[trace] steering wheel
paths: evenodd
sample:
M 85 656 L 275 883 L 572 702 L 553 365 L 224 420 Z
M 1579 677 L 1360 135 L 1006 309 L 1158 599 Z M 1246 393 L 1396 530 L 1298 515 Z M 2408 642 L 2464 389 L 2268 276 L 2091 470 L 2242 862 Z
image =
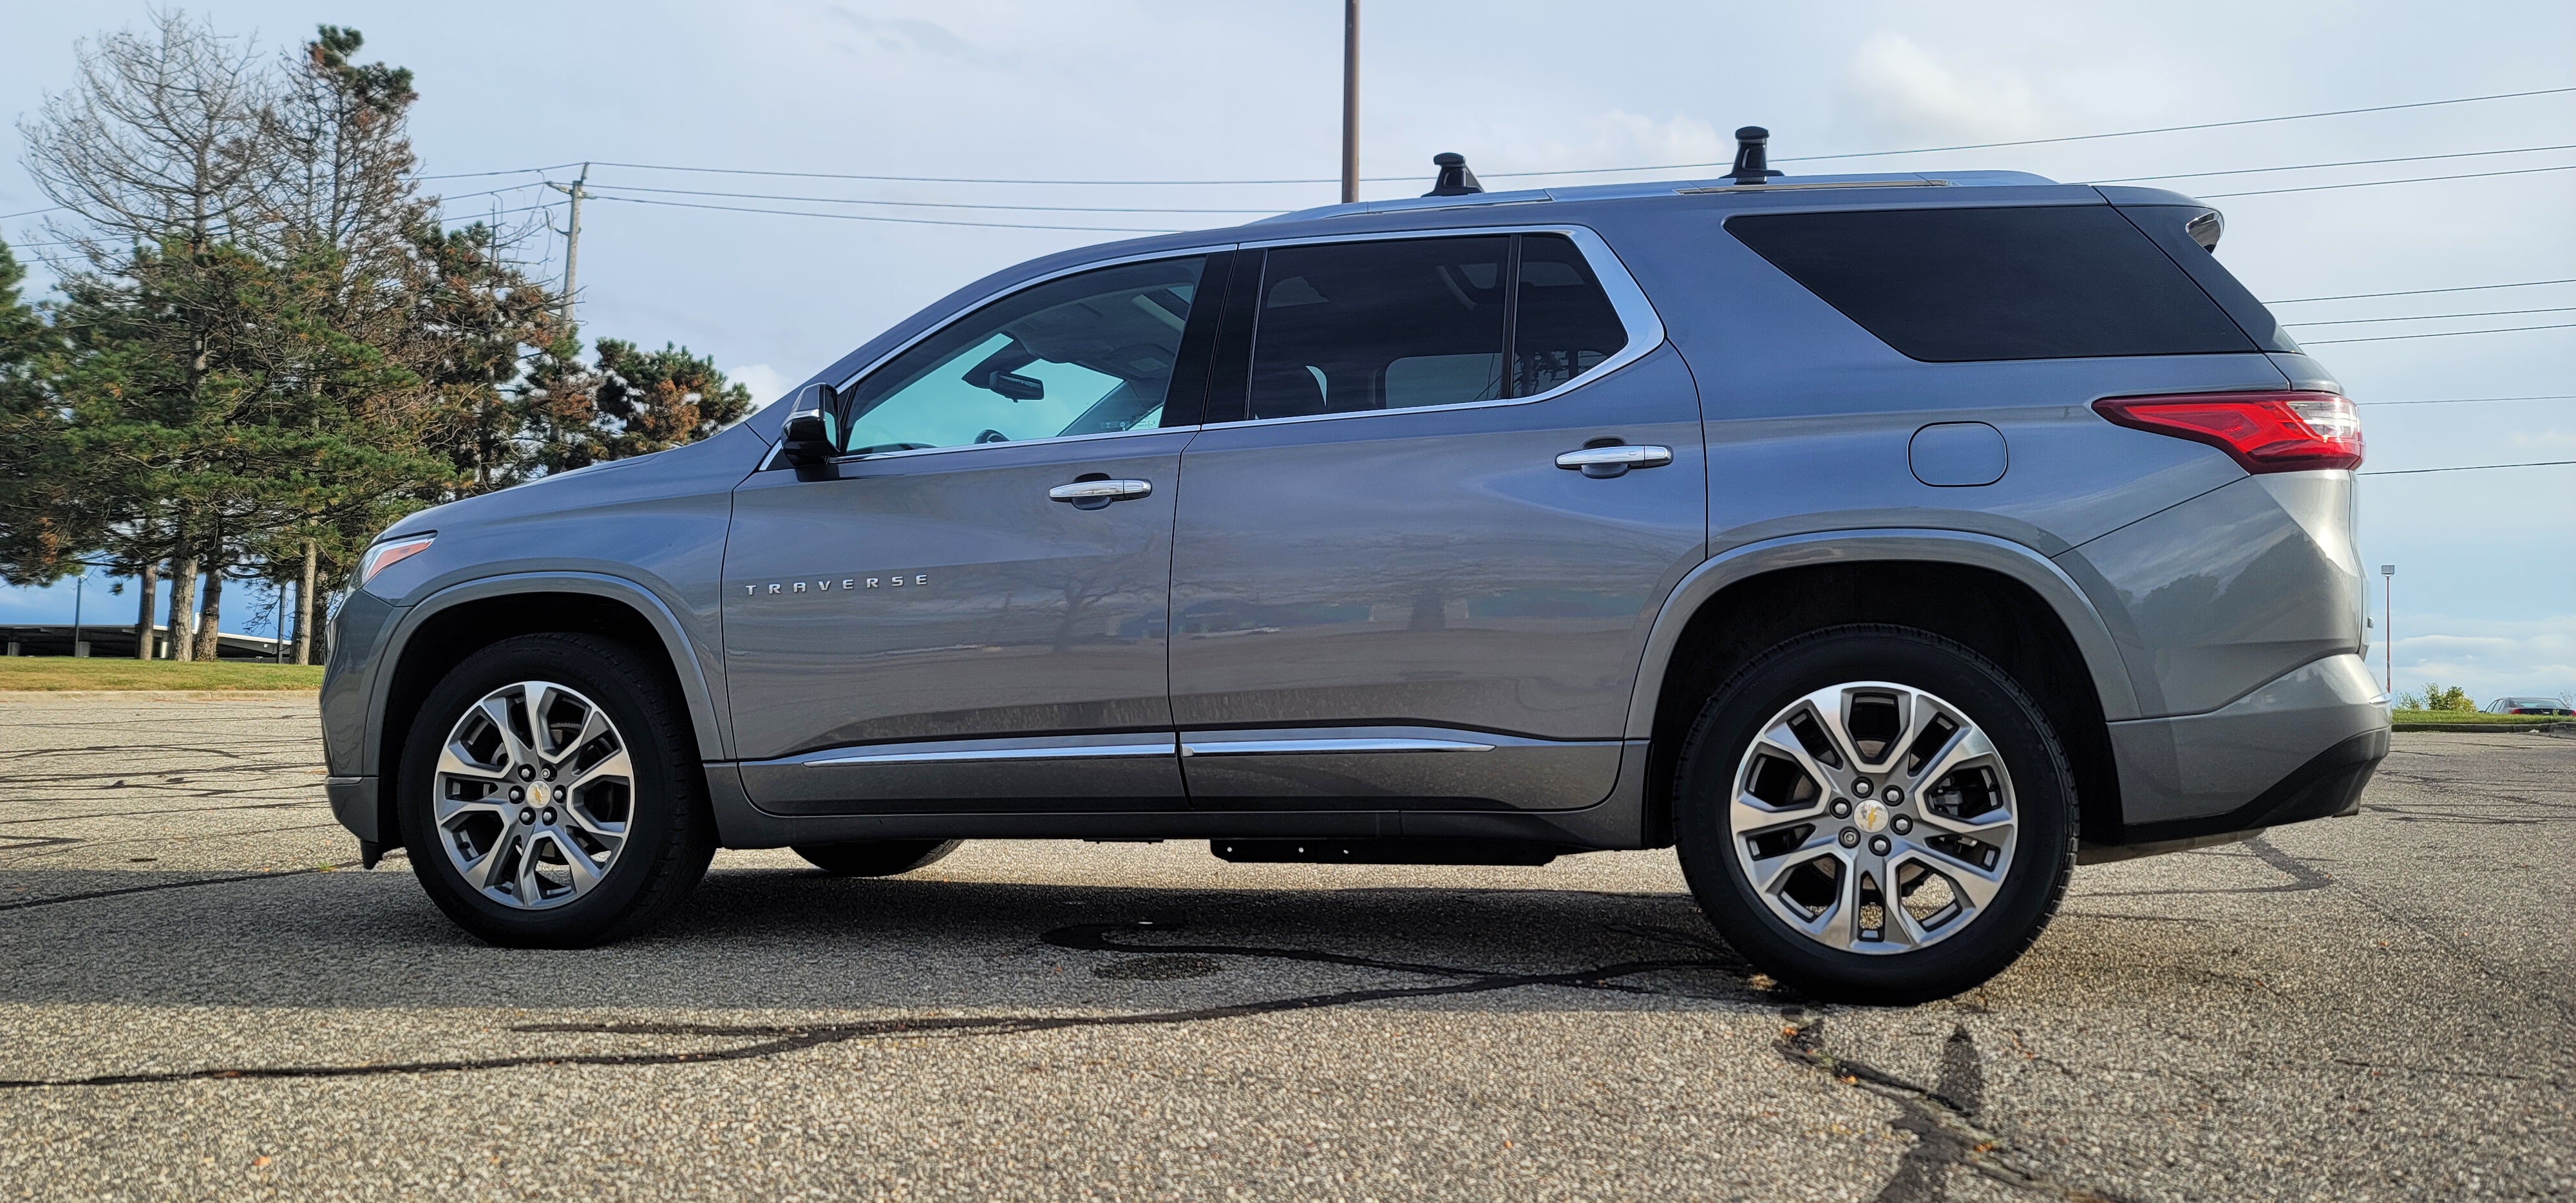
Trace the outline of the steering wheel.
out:
M 1008 437 L 997 430 L 985 429 L 973 440 L 977 444 L 984 444 L 1005 442 L 1010 441 Z
M 875 445 L 852 450 L 849 455 L 865 455 L 891 452 L 933 448 L 937 445 L 915 442 L 898 442 Z

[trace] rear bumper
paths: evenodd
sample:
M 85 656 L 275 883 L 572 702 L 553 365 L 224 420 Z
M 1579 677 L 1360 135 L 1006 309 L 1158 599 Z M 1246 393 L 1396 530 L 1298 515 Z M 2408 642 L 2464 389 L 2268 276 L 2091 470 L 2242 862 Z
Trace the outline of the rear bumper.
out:
M 2196 715 L 2109 723 L 2122 791 L 2121 845 L 2187 840 L 2354 812 L 2361 790 L 2388 749 L 2390 726 L 2386 700 L 2357 654 L 2346 653 L 2311 662 L 2214 711 Z

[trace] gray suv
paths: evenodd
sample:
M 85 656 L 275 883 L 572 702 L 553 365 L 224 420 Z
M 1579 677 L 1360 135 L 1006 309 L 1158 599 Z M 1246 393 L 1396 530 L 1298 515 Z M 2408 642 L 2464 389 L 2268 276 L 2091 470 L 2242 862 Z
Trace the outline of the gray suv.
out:
M 1353 204 L 1054 255 L 977 281 L 829 365 L 788 399 L 708 441 L 432 508 L 383 534 L 336 621 L 322 703 L 334 809 L 372 861 L 399 844 L 435 903 L 472 934 L 501 945 L 582 946 L 641 931 L 688 892 L 718 848 L 790 847 L 828 873 L 883 876 L 922 867 L 967 838 L 1204 839 L 1229 861 L 1533 865 L 1579 851 L 1673 847 L 1709 919 L 1755 965 L 1815 997 L 1904 1002 L 1965 990 L 2008 966 L 2042 931 L 2077 864 L 2188 848 L 2351 811 L 2388 742 L 2387 702 L 2364 666 L 2363 581 L 2352 534 L 2359 423 L 2334 380 L 2213 257 L 2220 216 L 2180 194 L 2002 174 L 1742 178 L 1479 194 Z

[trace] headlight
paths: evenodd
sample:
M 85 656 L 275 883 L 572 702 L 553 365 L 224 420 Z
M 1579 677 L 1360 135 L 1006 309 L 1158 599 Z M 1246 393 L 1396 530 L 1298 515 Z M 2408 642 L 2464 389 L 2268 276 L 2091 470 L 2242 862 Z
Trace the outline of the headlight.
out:
M 435 539 L 434 533 L 407 537 L 376 544 L 369 548 L 362 557 L 357 583 L 362 587 L 382 570 L 428 548 Z

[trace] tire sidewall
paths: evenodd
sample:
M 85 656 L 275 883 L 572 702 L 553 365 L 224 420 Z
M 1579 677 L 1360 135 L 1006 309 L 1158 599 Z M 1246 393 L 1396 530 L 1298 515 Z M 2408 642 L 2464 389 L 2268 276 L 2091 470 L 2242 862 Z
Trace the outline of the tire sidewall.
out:
M 1730 944 L 1784 981 L 1821 997 L 1852 1001 L 1904 1003 L 1951 995 L 1987 980 L 2017 959 L 2048 923 L 2072 870 L 2074 791 L 2058 742 L 2036 704 L 2002 670 L 1962 645 L 1921 632 L 1875 626 L 1818 632 L 1766 652 L 1720 688 L 1708 701 L 1692 731 L 1675 781 L 1681 866 L 1704 910 Z M 1777 919 L 1751 886 L 1735 854 L 1727 807 L 1742 757 L 1764 723 L 1804 695 L 1833 685 L 1880 680 L 1929 691 L 1962 711 L 1991 738 L 2012 780 L 2018 825 L 2010 870 L 1994 902 L 1958 933 L 1918 950 L 1891 954 L 1854 954 L 1820 944 Z
M 422 703 L 405 745 L 396 799 L 409 860 L 433 900 L 458 924 L 485 940 L 512 945 L 561 946 L 593 943 L 632 910 L 672 843 L 680 838 L 683 778 L 636 685 L 638 664 L 612 644 L 560 637 L 530 636 L 503 641 L 474 654 L 447 675 Z M 434 814 L 435 763 L 446 737 L 466 711 L 494 690 L 522 681 L 547 681 L 587 696 L 607 714 L 627 747 L 634 774 L 627 841 L 599 885 L 573 902 L 538 910 L 519 909 L 492 900 L 466 882 L 445 849 Z

